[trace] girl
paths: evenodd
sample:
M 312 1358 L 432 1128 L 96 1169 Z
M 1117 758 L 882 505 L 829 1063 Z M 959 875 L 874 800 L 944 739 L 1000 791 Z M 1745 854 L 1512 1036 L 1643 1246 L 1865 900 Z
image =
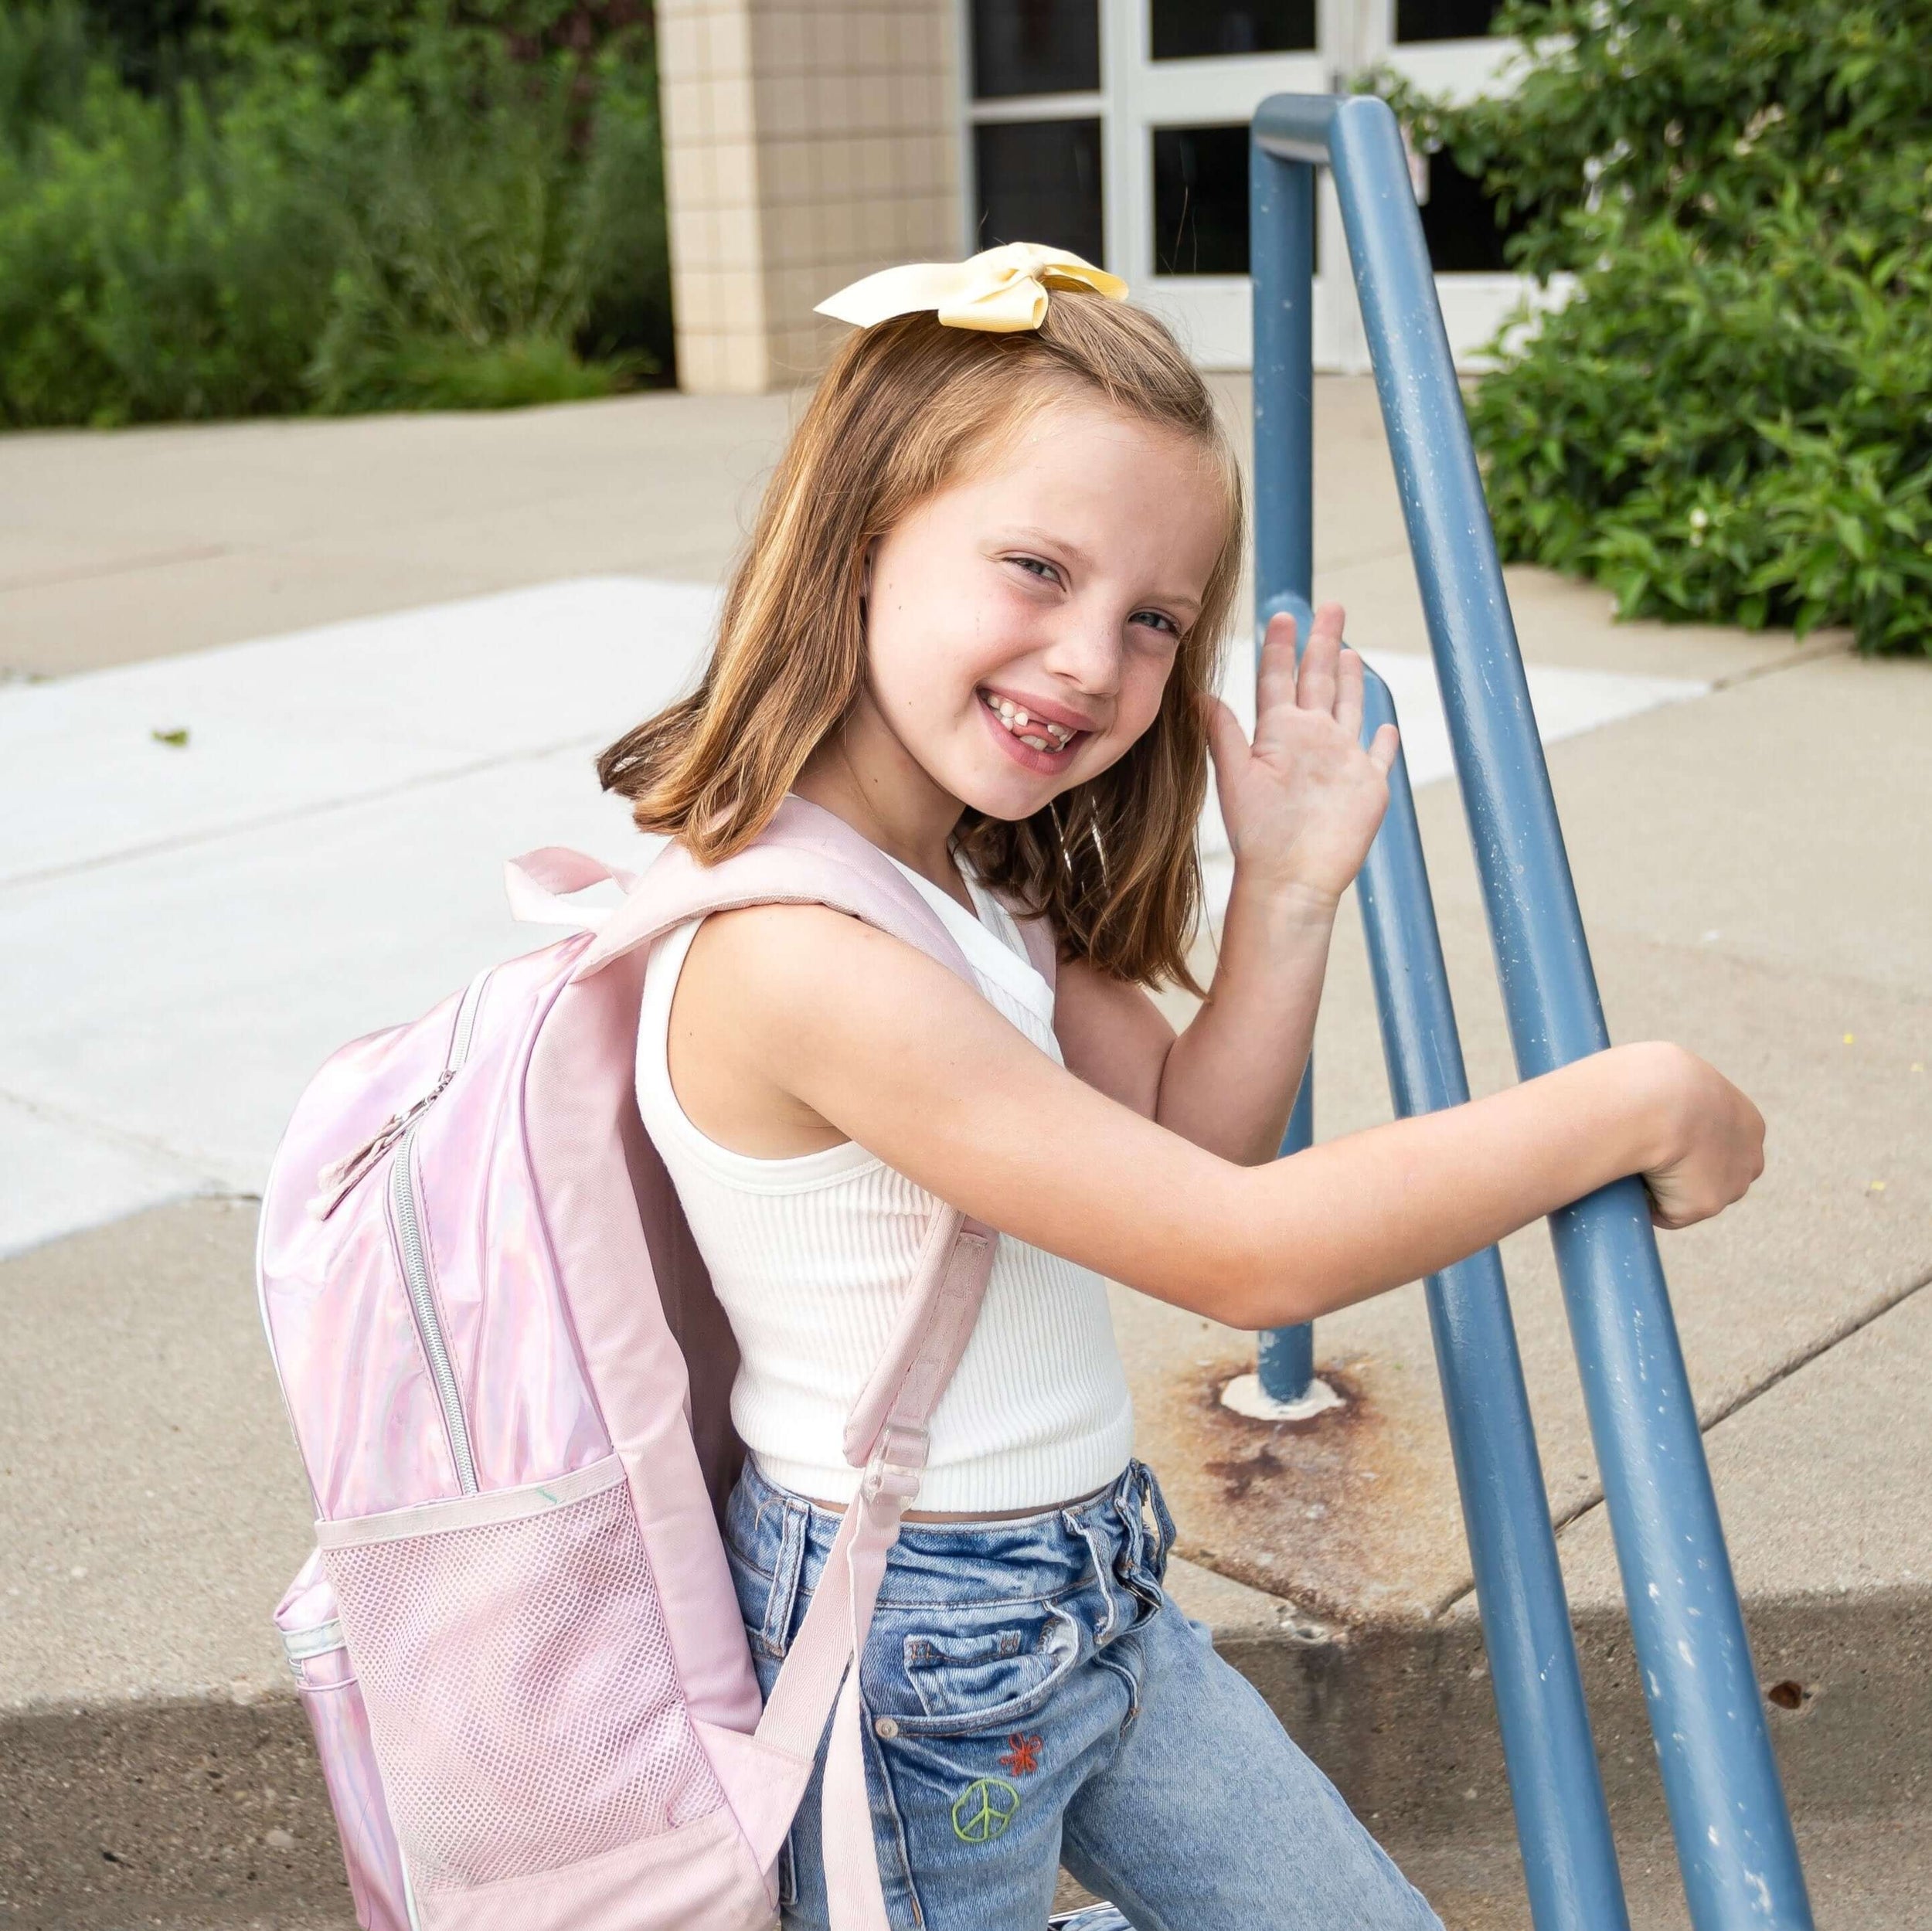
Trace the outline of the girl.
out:
M 1107 1309 L 1105 1278 L 1247 1329 L 1306 1320 L 1443 1267 L 1620 1175 L 1645 1175 L 1659 1225 L 1685 1226 L 1738 1198 L 1760 1171 L 1762 1123 L 1748 1100 L 1699 1059 L 1666 1044 L 1620 1047 L 1464 1107 L 1274 1158 L 1306 1059 L 1335 909 L 1382 818 L 1394 731 L 1360 748 L 1362 674 L 1332 605 L 1318 614 L 1298 673 L 1287 620 L 1265 637 L 1253 743 L 1212 693 L 1240 566 L 1240 474 L 1202 380 L 1164 328 L 1090 265 L 1021 244 L 954 267 L 887 270 L 826 306 L 862 325 L 835 355 L 770 484 L 699 688 L 605 753 L 602 780 L 633 799 L 637 823 L 714 860 L 743 846 L 791 791 L 837 814 L 879 848 L 932 903 L 975 967 L 981 996 L 911 947 L 821 906 L 765 906 L 694 921 L 658 945 L 647 968 L 638 1092 L 742 1351 L 731 1411 L 750 1456 L 727 1511 L 727 1545 L 762 1685 L 769 1691 L 859 1478 L 840 1448 L 845 1416 L 881 1351 L 937 1195 L 1003 1230 L 978 1328 L 933 1421 L 923 1487 L 890 1559 L 860 1671 L 876 1842 L 893 1924 L 930 1931 L 1032 1931 L 1046 1919 L 1061 1863 L 1147 1931 L 1432 1927 L 1434 1916 L 1160 1581 L 1174 1531 L 1151 1472 L 1131 1457 L 1131 1411 Z M 1201 892 L 1195 838 L 1211 753 L 1236 865 L 1216 965 L 1198 1015 L 1177 1036 L 1145 988 L 1182 983 Z M 780 1872 L 787 1926 L 826 1923 L 815 1783 Z M 1046 919 L 1060 953 L 1056 991 L 1029 965 L 1015 920 Z

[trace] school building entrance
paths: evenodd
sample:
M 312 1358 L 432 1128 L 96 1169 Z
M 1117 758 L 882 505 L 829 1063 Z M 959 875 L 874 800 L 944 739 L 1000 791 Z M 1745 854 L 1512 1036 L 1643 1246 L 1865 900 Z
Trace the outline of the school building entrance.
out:
M 694 390 L 758 389 L 808 379 L 838 331 L 811 314 L 813 302 L 859 274 L 907 259 L 952 259 L 1003 240 L 1030 240 L 1064 246 L 1124 277 L 1136 300 L 1164 314 L 1205 366 L 1242 369 L 1250 362 L 1246 124 L 1268 93 L 1331 91 L 1379 64 L 1429 93 L 1469 94 L 1495 87 L 1514 44 L 1485 37 L 1494 0 L 658 0 L 658 15 L 680 384 Z M 1528 287 L 1502 265 L 1502 236 L 1478 186 L 1440 155 L 1417 165 L 1423 221 L 1453 349 L 1465 359 L 1492 335 Z M 1318 226 L 1315 350 L 1320 367 L 1365 368 L 1366 355 L 1333 189 L 1324 179 Z
M 1509 45 L 1485 39 L 1492 0 L 971 0 L 965 73 L 973 247 L 998 240 L 1039 238 L 1064 243 L 1125 277 L 1138 301 L 1166 315 L 1206 366 L 1249 366 L 1247 123 L 1260 101 L 1274 92 L 1328 93 L 1373 64 L 1386 65 L 1429 93 L 1475 91 L 1490 81 Z M 1503 272 L 1499 231 L 1475 185 L 1441 155 L 1419 165 L 1427 229 L 1454 347 L 1460 352 L 1481 344 L 1521 297 L 1520 278 Z M 1319 365 L 1366 367 L 1333 187 L 1325 175 L 1318 236 L 1315 351 Z

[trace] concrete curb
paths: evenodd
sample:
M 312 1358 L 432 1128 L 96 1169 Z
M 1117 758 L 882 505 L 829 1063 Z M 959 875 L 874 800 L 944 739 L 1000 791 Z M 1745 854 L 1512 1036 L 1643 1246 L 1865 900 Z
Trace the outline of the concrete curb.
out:
M 352 1920 L 331 1818 L 304 1718 L 292 1692 L 245 1702 L 198 1699 L 35 1707 L 0 1719 L 0 1812 L 10 1823 L 0 1862 L 0 1924 L 22 1931 L 127 1931 L 259 1922 L 346 1927 Z M 1172 1593 L 1191 1613 L 1216 1612 L 1216 1645 L 1255 1685 L 1378 1835 L 1403 1845 L 1472 1835 L 1508 1845 L 1509 1806 L 1476 1617 L 1461 1610 L 1437 1623 L 1403 1623 L 1338 1630 L 1311 1623 L 1278 1601 L 1180 1565 Z M 1932 1589 L 1748 1605 L 1753 1645 L 1767 1685 L 1794 1685 L 1795 1708 L 1772 1702 L 1770 1719 L 1787 1792 L 1802 1830 L 1846 1817 L 1904 1814 L 1932 1807 L 1932 1774 L 1922 1741 L 1932 1730 Z M 1577 1624 L 1587 1691 L 1619 1834 L 1662 1840 L 1666 1829 L 1623 1619 L 1588 1613 Z

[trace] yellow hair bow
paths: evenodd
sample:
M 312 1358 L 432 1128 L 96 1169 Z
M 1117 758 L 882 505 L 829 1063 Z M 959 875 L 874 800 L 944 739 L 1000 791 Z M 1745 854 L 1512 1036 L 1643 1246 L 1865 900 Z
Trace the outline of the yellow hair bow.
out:
M 916 263 L 883 270 L 854 282 L 816 305 L 815 311 L 864 328 L 901 314 L 931 309 L 944 325 L 1001 333 L 1036 329 L 1045 318 L 1051 287 L 1084 287 L 1113 300 L 1124 300 L 1128 292 L 1125 282 L 1077 256 L 1032 243 L 1013 243 L 990 249 L 960 263 Z

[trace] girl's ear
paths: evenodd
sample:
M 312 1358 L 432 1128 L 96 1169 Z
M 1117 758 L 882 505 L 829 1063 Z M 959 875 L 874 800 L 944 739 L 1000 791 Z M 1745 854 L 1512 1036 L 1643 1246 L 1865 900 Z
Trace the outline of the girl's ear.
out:
M 879 539 L 876 536 L 868 542 L 862 558 L 862 577 L 859 603 L 862 620 L 866 615 L 872 576 L 873 560 Z

